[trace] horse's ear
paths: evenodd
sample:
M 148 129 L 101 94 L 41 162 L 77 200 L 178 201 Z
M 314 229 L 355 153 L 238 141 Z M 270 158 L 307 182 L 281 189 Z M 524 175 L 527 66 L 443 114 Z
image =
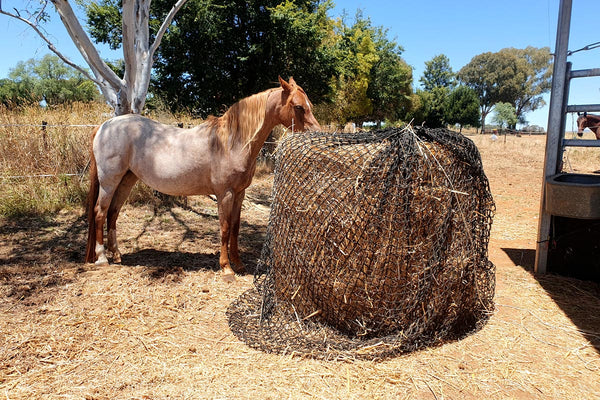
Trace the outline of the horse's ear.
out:
M 581 112 L 577 112 L 577 115 L 580 116 L 581 116 Z
M 292 78 L 294 77 L 290 77 L 289 80 L 289 84 L 293 86 L 297 86 L 297 85 L 294 79 Z
M 291 92 L 292 88 L 292 86 L 287 82 L 280 77 L 282 76 L 278 76 L 280 84 L 284 91 L 285 92 Z
M 583 116 L 586 117 L 587 117 L 587 112 L 584 112 Z

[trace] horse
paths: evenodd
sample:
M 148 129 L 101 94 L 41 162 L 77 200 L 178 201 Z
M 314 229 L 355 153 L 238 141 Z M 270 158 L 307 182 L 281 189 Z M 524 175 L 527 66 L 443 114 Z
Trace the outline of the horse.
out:
M 587 114 L 587 112 L 582 113 L 584 114 L 578 113 L 578 117 L 577 122 L 578 130 L 577 135 L 582 138 L 584 130 L 587 126 L 596 136 L 596 139 L 600 140 L 600 116 L 592 114 Z
M 92 134 L 90 170 L 90 186 L 87 203 L 89 229 L 86 253 L 86 262 L 104 266 L 109 264 L 104 244 L 104 224 L 107 220 L 107 245 L 114 263 L 121 263 L 121 255 L 117 244 L 116 223 L 120 210 L 135 183 L 140 180 L 159 192 L 178 196 L 201 195 L 215 195 L 217 199 L 221 241 L 219 261 L 223 279 L 228 282 L 235 281 L 234 265 L 238 274 L 246 271 L 239 255 L 238 242 L 241 209 L 246 189 L 251 183 L 260 150 L 272 129 L 280 124 L 291 128 L 292 132 L 309 130 L 320 131 L 321 127 L 312 112 L 312 105 L 303 89 L 291 77 L 288 83 L 279 76 L 279 87 L 269 89 L 241 100 L 233 105 L 220 117 L 211 116 L 203 123 L 189 130 L 162 124 L 136 114 L 129 114 L 115 117 L 98 126 Z

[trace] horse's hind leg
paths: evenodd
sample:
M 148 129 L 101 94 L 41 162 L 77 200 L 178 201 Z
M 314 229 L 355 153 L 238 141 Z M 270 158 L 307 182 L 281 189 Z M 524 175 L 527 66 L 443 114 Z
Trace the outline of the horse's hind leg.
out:
M 113 254 L 113 263 L 121 263 L 121 254 L 118 248 L 116 229 L 116 224 L 121 208 L 129 195 L 138 178 L 129 170 L 122 179 L 113 196 L 107 212 L 107 248 Z
M 98 198 L 94 209 L 95 213 L 96 233 L 96 242 L 95 249 L 97 257 L 96 265 L 103 265 L 108 264 L 108 260 L 106 256 L 104 245 L 104 224 L 107 218 L 108 210 L 113 198 L 113 196 L 122 179 L 122 175 L 118 176 L 114 176 L 109 179 L 105 177 L 99 179 L 99 189 Z
M 107 212 L 112 196 L 112 192 L 106 192 L 101 186 L 98 198 L 94 211 L 95 209 L 96 238 L 95 251 L 97 258 L 95 265 L 105 265 L 109 263 L 105 253 L 104 242 L 104 224 L 106 220 Z

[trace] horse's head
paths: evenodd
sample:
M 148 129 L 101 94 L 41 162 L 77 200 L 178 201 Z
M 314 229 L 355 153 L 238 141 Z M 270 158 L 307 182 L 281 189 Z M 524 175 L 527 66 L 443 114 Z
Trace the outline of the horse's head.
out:
M 578 130 L 577 135 L 580 137 L 584 136 L 583 135 L 584 129 L 589 126 L 588 118 L 587 116 L 587 112 L 582 113 L 584 114 L 578 112 L 578 117 L 577 122 Z
M 312 113 L 312 104 L 303 89 L 295 82 L 293 78 L 290 78 L 288 83 L 279 76 L 279 81 L 283 90 L 281 96 L 281 101 L 277 112 L 280 123 L 289 128 L 294 132 L 310 130 L 311 131 L 321 131 L 320 125 Z

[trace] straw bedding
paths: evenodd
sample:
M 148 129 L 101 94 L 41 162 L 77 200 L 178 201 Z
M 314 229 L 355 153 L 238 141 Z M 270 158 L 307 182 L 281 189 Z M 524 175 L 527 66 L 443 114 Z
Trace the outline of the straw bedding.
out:
M 374 133 L 294 135 L 285 139 L 278 148 L 272 206 L 267 237 L 255 279 L 255 288 L 241 296 L 228 310 L 231 330 L 249 345 L 271 352 L 293 352 L 320 358 L 380 358 L 457 338 L 481 325 L 493 309 L 494 267 L 486 256 L 494 205 L 478 151 L 469 139 L 450 130 L 408 129 L 385 129 Z

